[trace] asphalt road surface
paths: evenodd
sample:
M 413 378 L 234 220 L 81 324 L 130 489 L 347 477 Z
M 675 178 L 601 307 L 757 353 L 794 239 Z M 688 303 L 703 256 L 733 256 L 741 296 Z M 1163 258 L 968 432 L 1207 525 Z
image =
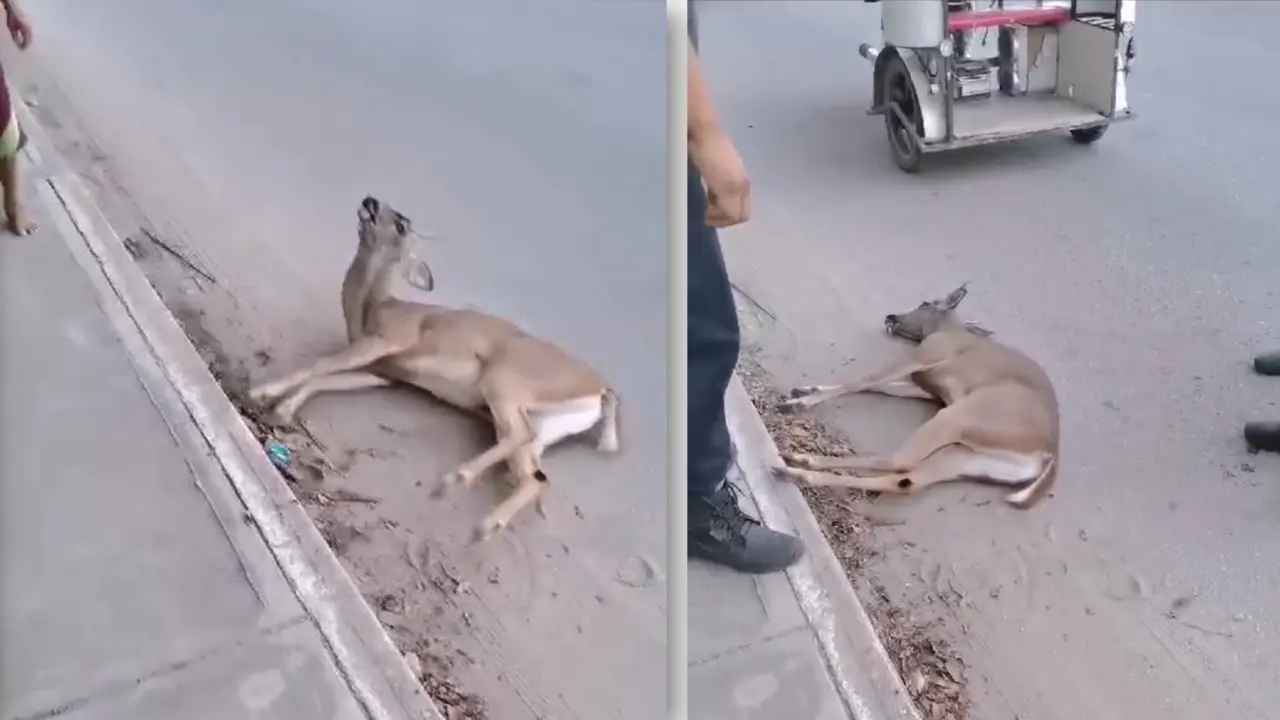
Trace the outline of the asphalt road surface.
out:
M 1280 591 L 1280 466 L 1274 458 L 1248 456 L 1238 433 L 1247 418 L 1280 418 L 1280 382 L 1251 375 L 1252 353 L 1280 346 L 1277 296 L 1280 292 L 1280 208 L 1274 189 L 1280 140 L 1274 131 L 1280 88 L 1255 74 L 1272 56 L 1280 3 L 1140 2 L 1131 97 L 1138 119 L 1115 127 L 1097 145 L 1083 149 L 1058 136 L 937 157 L 920 176 L 907 176 L 891 165 L 881 119 L 868 117 L 871 67 L 855 52 L 859 42 L 877 40 L 877 4 L 790 1 L 702 3 L 702 53 L 711 84 L 753 177 L 759 215 L 750 226 L 723 234 L 729 259 L 767 367 L 784 387 L 865 373 L 890 352 L 878 319 L 973 281 L 963 311 L 1040 359 L 1058 385 L 1064 421 L 1063 461 L 1056 499 L 1028 514 L 1005 508 L 993 489 L 949 487 L 894 505 L 909 521 L 880 535 L 884 555 L 871 574 L 914 613 L 938 619 L 968 665 L 976 718 L 995 720 L 1274 718 L 1279 705 Z M 925 416 L 911 401 L 871 398 L 845 399 L 820 412 L 863 450 L 889 450 Z
M 418 247 L 434 267 L 437 302 L 471 306 L 504 315 L 596 364 L 622 396 L 622 455 L 602 458 L 585 446 L 551 451 L 546 464 L 552 485 L 546 522 L 531 512 L 486 545 L 466 546 L 469 531 L 497 498 L 496 486 L 429 502 L 426 492 L 440 474 L 479 450 L 473 422 L 401 390 L 319 398 L 302 415 L 339 464 L 354 465 L 337 483 L 380 500 L 378 507 L 339 507 L 328 520 L 347 566 L 400 640 L 433 659 L 425 669 L 486 700 L 491 719 L 652 719 L 665 709 L 666 217 L 665 13 L 661 3 L 539 2 L 424 3 L 405 1 L 124 0 L 95 4 L 45 0 L 26 3 L 37 41 L 25 58 L 7 54 L 7 68 L 64 154 L 82 171 L 117 230 L 133 240 L 153 281 L 216 366 L 261 377 L 288 369 L 344 343 L 337 291 L 355 247 L 356 203 L 370 192 L 393 204 L 438 239 Z M 138 233 L 148 226 L 160 244 Z

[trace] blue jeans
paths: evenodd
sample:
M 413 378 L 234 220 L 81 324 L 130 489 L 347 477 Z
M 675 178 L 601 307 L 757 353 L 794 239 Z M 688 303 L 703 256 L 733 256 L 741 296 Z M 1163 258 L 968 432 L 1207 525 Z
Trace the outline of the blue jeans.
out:
M 688 194 L 688 489 L 691 496 L 706 496 L 716 490 L 724 479 L 733 460 L 733 450 L 725 416 L 724 396 L 737 363 L 740 346 L 739 324 L 730 282 L 715 229 L 706 225 L 707 200 L 700 175 L 690 163 Z

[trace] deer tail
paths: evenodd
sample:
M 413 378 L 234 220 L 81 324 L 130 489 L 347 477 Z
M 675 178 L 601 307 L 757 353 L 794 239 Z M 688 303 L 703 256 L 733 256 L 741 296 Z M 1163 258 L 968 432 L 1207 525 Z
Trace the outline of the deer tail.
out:
M 1023 510 L 1030 509 L 1044 500 L 1055 484 L 1057 476 L 1057 460 L 1056 455 L 1049 454 L 1039 475 L 1032 481 L 1016 491 L 1006 495 L 1005 499 L 1010 505 Z
M 616 452 L 619 446 L 619 438 L 620 400 L 616 392 L 610 387 L 606 387 L 601 396 L 602 401 L 599 442 L 597 447 L 600 451 L 609 453 Z

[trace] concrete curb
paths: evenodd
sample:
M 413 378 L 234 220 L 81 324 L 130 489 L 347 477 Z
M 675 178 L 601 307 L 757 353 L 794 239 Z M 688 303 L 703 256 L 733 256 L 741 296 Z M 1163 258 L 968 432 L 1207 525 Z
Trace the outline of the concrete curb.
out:
M 445 720 L 412 672 L 354 583 L 269 459 L 190 341 L 79 181 L 59 158 L 60 171 L 39 182 L 39 194 L 49 205 L 50 214 L 64 213 L 79 235 L 63 237 L 77 257 L 89 253 L 115 297 L 101 296 L 104 309 L 124 314 L 136 327 L 233 486 L 246 510 L 246 520 L 257 527 L 302 605 L 319 630 L 345 680 L 370 720 Z M 39 165 L 38 147 L 51 148 L 47 135 L 15 94 L 14 105 L 29 139 L 27 154 Z
M 771 528 L 797 535 L 806 544 L 806 556 L 786 572 L 803 612 L 816 635 L 828 669 L 851 715 L 858 720 L 922 720 L 867 614 L 798 487 L 774 480 L 770 469 L 782 463 L 777 448 L 739 379 L 735 376 L 726 394 L 726 414 L 745 482 L 762 515 L 761 520 Z

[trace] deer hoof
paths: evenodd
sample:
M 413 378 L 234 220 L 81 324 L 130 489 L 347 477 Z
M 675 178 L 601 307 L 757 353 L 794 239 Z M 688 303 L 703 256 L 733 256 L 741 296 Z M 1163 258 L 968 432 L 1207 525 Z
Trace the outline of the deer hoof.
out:
M 618 452 L 619 448 L 619 442 L 616 434 L 612 434 L 606 433 L 601 436 L 597 443 L 596 447 L 597 451 L 606 454 L 612 454 Z
M 819 386 L 801 386 L 792 389 L 789 394 L 789 397 L 794 398 L 799 398 L 810 395 L 820 390 Z
M 803 454 L 798 454 L 784 453 L 781 457 L 787 465 L 794 468 L 813 469 L 814 464 L 811 456 Z
M 468 486 L 474 479 L 474 475 L 469 472 L 455 470 L 445 473 L 441 478 L 438 484 L 439 487 L 450 488 L 457 485 Z
M 783 482 L 788 482 L 799 485 L 808 485 L 805 475 L 805 471 L 790 467 L 783 467 L 777 467 L 773 468 L 773 473 L 776 479 Z
M 787 414 L 793 414 L 801 411 L 809 407 L 802 397 L 792 399 L 780 402 L 776 407 L 777 411 Z
M 272 384 L 265 384 L 250 388 L 248 392 L 248 396 L 251 401 L 261 404 L 266 404 L 277 398 L 282 392 Z
M 433 489 L 430 496 L 434 499 L 443 498 L 453 486 L 466 482 L 467 479 L 462 472 L 453 471 L 443 475 Z
M 473 534 L 473 542 L 478 543 L 484 542 L 491 538 L 494 533 L 502 529 L 502 524 L 486 521 L 477 525 Z

